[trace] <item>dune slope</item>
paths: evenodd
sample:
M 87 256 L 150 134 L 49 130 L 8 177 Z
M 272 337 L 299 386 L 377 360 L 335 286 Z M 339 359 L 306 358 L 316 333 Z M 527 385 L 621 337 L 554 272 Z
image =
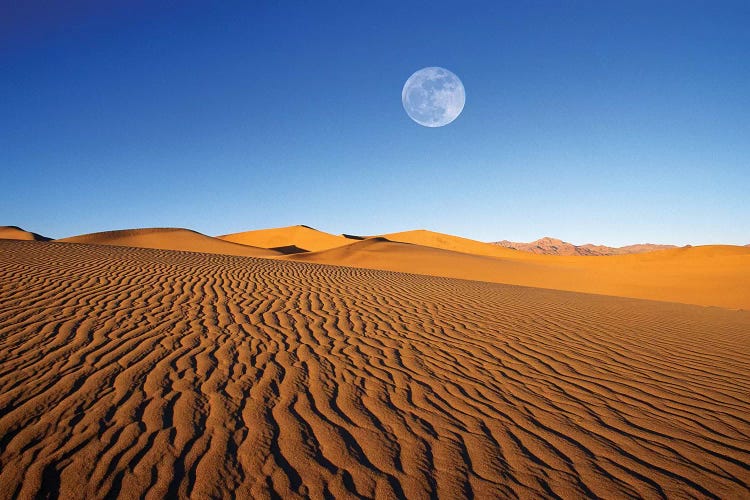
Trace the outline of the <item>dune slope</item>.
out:
M 285 253 L 296 253 L 310 251 L 319 251 L 337 247 L 351 243 L 351 240 L 345 237 L 331 234 L 302 225 L 256 230 L 219 236 L 219 239 L 240 244 L 278 250 Z
M 271 250 L 233 243 L 210 237 L 191 230 L 179 228 L 147 228 L 141 229 L 119 230 L 88 234 L 60 239 L 55 241 L 69 243 L 80 243 L 158 249 L 199 252 L 240 256 L 271 257 L 280 255 L 280 253 Z
M 22 240 L 31 241 L 48 241 L 51 239 L 38 234 L 27 231 L 17 226 L 0 226 L 0 239 Z
M 442 233 L 421 229 L 387 234 L 382 236 L 388 240 L 396 242 L 409 243 L 429 247 L 476 255 L 515 258 L 519 259 L 524 258 L 525 255 L 498 245 L 487 243 Z
M 508 257 L 492 257 L 462 253 L 436 248 L 390 241 L 384 238 L 371 238 L 342 247 L 325 251 L 284 257 L 293 260 L 422 274 L 591 293 L 741 309 L 750 309 L 750 249 L 731 246 L 711 246 L 683 248 L 628 255 L 592 257 L 536 255 L 497 247 L 512 254 Z
M 748 497 L 750 488 L 750 313 L 407 274 L 275 260 L 132 248 L 2 241 L 0 250 L 0 498 L 188 497 L 289 498 L 338 496 L 433 498 L 563 497 Z

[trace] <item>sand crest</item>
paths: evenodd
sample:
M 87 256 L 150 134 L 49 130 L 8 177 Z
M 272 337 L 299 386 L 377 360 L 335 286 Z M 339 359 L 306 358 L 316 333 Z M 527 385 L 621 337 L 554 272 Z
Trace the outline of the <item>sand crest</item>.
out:
M 518 255 L 518 252 L 496 245 L 442 233 L 421 229 L 387 234 L 382 236 L 391 241 L 414 244 L 429 247 L 476 255 L 498 257 L 515 258 L 519 259 L 524 257 L 524 254 Z
M 38 234 L 27 231 L 17 226 L 0 226 L 0 239 L 22 240 L 31 241 L 48 241 L 51 239 Z
M 219 239 L 236 243 L 277 250 L 289 254 L 312 251 L 326 250 L 348 244 L 353 241 L 343 236 L 335 235 L 321 231 L 302 225 L 256 230 L 219 236 Z
M 144 228 L 93 233 L 55 240 L 59 242 L 123 246 L 141 248 L 187 251 L 240 256 L 272 257 L 282 255 L 276 251 L 244 245 L 240 245 L 204 235 L 195 231 L 179 228 Z

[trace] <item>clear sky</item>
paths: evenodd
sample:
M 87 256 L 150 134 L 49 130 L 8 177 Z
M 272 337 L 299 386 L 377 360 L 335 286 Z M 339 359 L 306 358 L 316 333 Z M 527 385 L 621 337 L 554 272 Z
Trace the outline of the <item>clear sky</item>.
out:
M 122 228 L 169 226 L 188 227 L 210 235 L 302 223 L 333 233 L 373 234 L 423 228 L 489 241 L 508 239 L 526 242 L 548 234 L 575 243 L 627 244 L 641 242 L 687 244 L 750 242 L 750 2 L 667 1 L 417 2 L 134 1 L 0 2 L 0 224 L 16 225 L 53 237 Z M 427 66 L 443 66 L 462 78 L 467 104 L 456 121 L 442 128 L 423 128 L 408 118 L 401 104 L 402 85 L 414 71 Z

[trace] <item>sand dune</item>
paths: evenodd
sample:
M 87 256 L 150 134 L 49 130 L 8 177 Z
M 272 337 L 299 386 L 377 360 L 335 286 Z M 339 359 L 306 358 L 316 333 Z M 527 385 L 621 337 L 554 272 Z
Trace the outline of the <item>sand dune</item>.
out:
M 285 227 L 257 230 L 218 236 L 219 239 L 236 243 L 277 250 L 288 254 L 310 251 L 319 251 L 337 247 L 351 243 L 353 241 L 345 237 L 327 233 L 302 225 Z
M 240 256 L 271 257 L 281 255 L 281 253 L 271 250 L 233 243 L 210 237 L 191 230 L 179 228 L 148 228 L 144 229 L 120 230 L 95 233 L 59 239 L 58 242 L 123 246 L 144 248 L 199 252 Z
M 27 231 L 17 226 L 0 226 L 0 239 L 22 240 L 33 241 L 48 241 L 51 239 L 35 233 Z
M 464 238 L 424 230 L 408 231 L 360 240 L 326 233 L 304 226 L 244 232 L 213 238 L 185 229 L 142 229 L 96 233 L 58 240 L 64 242 L 100 244 L 287 259 L 335 265 L 341 265 L 581 292 L 713 306 L 750 309 L 750 250 L 745 247 L 721 246 L 686 247 L 634 255 L 596 257 L 536 255 Z
M 0 258 L 0 498 L 207 497 L 265 498 L 340 497 L 394 498 L 689 497 L 747 498 L 750 488 L 750 313 L 397 273 L 276 260 L 118 247 L 1 241 Z M 368 241 L 365 248 L 372 252 L 400 243 Z
M 503 258 L 467 254 L 435 248 L 389 241 L 382 238 L 372 238 L 335 249 L 286 257 L 300 261 L 360 267 L 546 288 L 721 307 L 750 309 L 750 250 L 744 247 L 726 246 L 708 246 L 683 248 L 620 256 L 594 257 L 537 255 L 496 247 L 498 251 L 507 252 Z M 452 246 L 466 251 L 473 250 L 474 245 Z
M 386 234 L 381 236 L 391 241 L 408 243 L 458 252 L 484 256 L 518 258 L 522 258 L 523 254 L 519 255 L 513 251 L 497 245 L 478 241 L 442 233 L 422 229 Z

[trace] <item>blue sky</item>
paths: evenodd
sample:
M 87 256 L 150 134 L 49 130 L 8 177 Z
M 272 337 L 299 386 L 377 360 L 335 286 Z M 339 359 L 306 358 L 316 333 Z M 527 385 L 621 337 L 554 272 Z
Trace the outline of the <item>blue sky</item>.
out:
M 548 234 L 576 243 L 625 244 L 643 242 L 687 244 L 750 242 L 750 2 L 725 2 L 453 2 L 177 2 L 43 2 L 0 2 L 0 224 L 13 224 L 53 237 L 120 228 L 167 226 L 188 227 L 211 235 L 303 223 L 334 233 L 374 234 L 421 227 L 488 241 L 507 239 L 526 242 Z M 464 112 L 453 124 L 440 128 L 423 128 L 408 118 L 400 103 L 402 84 L 415 70 L 428 66 L 447 67 L 462 79 L 467 95 Z

